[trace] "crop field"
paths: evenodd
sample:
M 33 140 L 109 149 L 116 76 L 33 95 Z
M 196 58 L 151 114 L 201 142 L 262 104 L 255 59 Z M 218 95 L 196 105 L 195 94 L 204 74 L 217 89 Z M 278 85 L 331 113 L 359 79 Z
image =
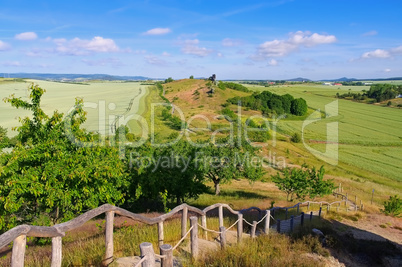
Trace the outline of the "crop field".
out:
M 145 110 L 145 106 L 141 104 L 148 91 L 148 87 L 137 82 L 93 82 L 78 84 L 80 83 L 65 83 L 45 81 L 27 80 L 26 82 L 0 81 L 0 98 L 8 97 L 12 94 L 23 99 L 28 99 L 29 93 L 27 89 L 31 82 L 37 84 L 46 91 L 42 99 L 42 107 L 49 116 L 55 109 L 66 114 L 74 105 L 76 97 L 83 98 L 86 112 L 87 110 L 87 120 L 83 126 L 90 131 L 95 131 L 106 135 L 114 131 L 114 124 L 118 116 L 123 119 L 133 114 L 142 114 Z M 29 111 L 17 110 L 8 103 L 0 102 L 0 125 L 7 128 L 10 136 L 17 134 L 11 130 L 12 127 L 19 126 L 18 117 L 24 117 L 29 115 Z M 131 131 L 136 132 L 135 127 L 131 127 Z M 129 122 L 128 125 L 136 125 Z
M 279 121 L 277 127 L 278 131 L 287 135 L 291 135 L 296 132 L 303 132 L 305 141 L 309 146 L 322 152 L 326 151 L 324 143 L 327 141 L 327 124 L 333 122 L 338 122 L 339 161 L 383 176 L 402 183 L 402 176 L 400 173 L 400 164 L 402 160 L 402 110 L 395 108 L 391 108 L 374 105 L 355 102 L 341 99 L 337 100 L 335 94 L 338 92 L 342 94 L 351 90 L 358 91 L 363 89 L 368 90 L 369 86 L 346 86 L 342 87 L 315 85 L 291 85 L 289 86 L 276 86 L 268 88 L 259 86 L 250 87 L 250 89 L 257 91 L 267 90 L 279 94 L 284 94 L 288 93 L 296 97 L 303 97 L 308 103 L 310 110 L 310 114 L 315 110 L 320 109 L 321 113 L 321 119 L 307 123 L 308 116 L 302 120 L 283 119 Z M 338 112 L 332 116 L 325 119 L 325 106 L 336 101 L 337 101 Z

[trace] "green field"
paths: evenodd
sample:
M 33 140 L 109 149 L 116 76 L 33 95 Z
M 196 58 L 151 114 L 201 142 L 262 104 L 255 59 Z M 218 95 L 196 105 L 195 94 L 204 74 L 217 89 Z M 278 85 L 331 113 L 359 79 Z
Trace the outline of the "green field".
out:
M 147 94 L 148 90 L 147 86 L 142 85 L 138 82 L 90 82 L 83 84 L 75 83 L 65 83 L 45 81 L 27 80 L 24 82 L 0 81 L 0 98 L 8 97 L 12 94 L 23 99 L 27 99 L 29 92 L 27 89 L 30 83 L 34 83 L 47 90 L 42 99 L 42 107 L 47 114 L 57 110 L 66 114 L 74 105 L 76 96 L 82 98 L 87 106 L 85 109 L 88 113 L 84 127 L 91 131 L 95 131 L 106 135 L 111 133 L 116 116 L 124 115 L 126 118 L 130 115 L 135 114 L 141 114 L 145 111 L 145 107 L 141 102 Z M 11 137 L 16 132 L 10 131 L 12 127 L 19 126 L 18 117 L 23 117 L 29 115 L 28 111 L 14 109 L 9 103 L 0 102 L 0 126 L 8 128 L 8 133 Z M 130 110 L 128 109 L 132 100 L 132 104 Z M 131 130 L 135 132 L 136 128 Z
M 338 102 L 338 115 L 331 117 L 322 119 L 307 125 L 304 129 L 304 134 L 305 142 L 313 148 L 324 152 L 325 147 L 321 142 L 326 142 L 326 131 L 327 123 L 332 122 L 338 122 L 339 161 L 389 178 L 397 181 L 402 182 L 402 176 L 400 173 L 400 164 L 402 161 L 402 109 L 391 108 L 339 99 Z M 346 86 L 342 87 L 315 85 L 283 85 L 285 86 L 263 87 L 254 86 L 249 88 L 256 91 L 268 90 L 278 94 L 284 94 L 288 93 L 296 97 L 300 97 L 305 98 L 311 111 L 319 109 L 325 112 L 325 105 L 329 104 L 337 100 L 334 95 L 338 92 L 342 94 L 349 91 L 350 88 L 355 91 L 369 88 L 366 86 Z M 302 131 L 303 120 L 281 119 L 278 124 L 278 131 L 288 135 Z

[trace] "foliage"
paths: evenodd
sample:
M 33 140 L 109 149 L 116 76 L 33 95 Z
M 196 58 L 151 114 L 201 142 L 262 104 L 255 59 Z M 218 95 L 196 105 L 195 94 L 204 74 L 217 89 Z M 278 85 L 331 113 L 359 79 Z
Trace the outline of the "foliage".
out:
M 275 94 L 268 91 L 264 91 L 260 93 L 253 93 L 252 95 L 244 97 L 236 97 L 228 99 L 227 102 L 233 104 L 238 104 L 240 101 L 242 106 L 248 107 L 254 110 L 259 110 L 263 112 L 263 114 L 278 114 L 278 115 L 286 113 L 289 114 L 293 114 L 299 116 L 304 115 L 307 111 L 307 105 L 305 100 L 300 98 L 299 100 L 293 98 L 290 94 L 280 95 Z
M 232 82 L 225 82 L 219 81 L 218 87 L 223 90 L 227 88 L 232 89 L 238 91 L 246 92 L 250 92 L 250 90 L 246 87 L 240 84 Z
M 400 217 L 402 213 L 402 199 L 401 199 L 396 195 L 394 196 L 390 196 L 388 201 L 385 201 L 384 204 L 384 209 L 381 210 L 384 214 L 393 216 L 398 217 Z
M 233 121 L 237 120 L 238 116 L 236 115 L 234 111 L 233 111 L 227 107 L 225 107 L 225 108 L 221 110 L 221 114 L 225 115 L 228 118 L 232 121 Z
M 197 148 L 186 141 L 180 140 L 172 145 L 160 147 L 153 146 L 149 143 L 146 143 L 140 147 L 130 150 L 129 169 L 132 195 L 135 195 L 135 190 L 140 187 L 141 189 L 141 197 L 147 199 L 159 199 L 161 191 L 171 202 L 175 201 L 177 205 L 189 198 L 195 198 L 207 189 L 204 183 L 204 174 L 200 166 L 197 161 Z
M 171 110 L 167 108 L 164 108 L 162 111 L 162 119 L 168 122 L 170 127 L 175 130 L 180 130 L 185 129 L 188 127 L 186 121 L 182 121 L 179 117 L 171 115 Z
M 188 78 L 190 79 L 194 79 L 194 76 L 192 75 Z
M 215 194 L 219 196 L 220 190 L 220 184 L 229 182 L 233 179 L 244 177 L 250 181 L 255 181 L 261 178 L 263 174 L 263 170 L 260 162 L 256 163 L 252 160 L 255 155 L 256 149 L 252 147 L 244 141 L 240 147 L 229 143 L 227 139 L 223 140 L 219 140 L 219 144 L 210 143 L 202 148 L 198 154 L 203 156 L 199 160 L 203 172 L 206 178 L 214 183 L 215 190 Z
M 299 143 L 301 142 L 301 138 L 300 133 L 296 132 L 292 135 L 291 140 L 293 143 Z
M 7 129 L 0 126 L 0 150 L 4 148 L 9 146 L 10 144 L 10 140 L 7 135 Z
M 287 195 L 287 200 L 293 201 L 293 197 L 296 196 L 297 199 L 303 199 L 307 196 L 313 198 L 318 196 L 322 196 L 330 194 L 334 188 L 334 184 L 332 180 L 323 180 L 325 172 L 323 165 L 318 172 L 314 166 L 311 170 L 307 165 L 303 165 L 301 169 L 295 168 L 290 169 L 286 167 L 283 172 L 283 179 L 279 173 L 271 176 L 273 181 L 281 191 L 284 191 Z
M 71 218 L 84 210 L 94 208 L 104 203 L 121 204 L 124 200 L 124 194 L 127 183 L 123 171 L 123 164 L 119 157 L 118 148 L 101 146 L 76 145 L 71 139 L 83 142 L 94 142 L 93 135 L 79 128 L 85 120 L 82 100 L 77 99 L 75 110 L 67 116 L 67 120 L 62 120 L 63 114 L 56 112 L 50 117 L 44 113 L 40 106 L 41 97 L 45 91 L 40 87 L 31 85 L 30 102 L 12 96 L 5 100 L 15 107 L 20 107 L 32 111 L 32 119 L 28 118 L 21 119 L 22 124 L 18 129 L 18 143 L 11 153 L 5 154 L 0 157 L 2 167 L 0 175 L 0 229 L 5 230 L 23 222 L 34 223 L 40 218 L 41 214 L 48 214 L 53 222 L 63 221 Z
M 395 98 L 397 95 L 402 93 L 402 87 L 401 85 L 383 84 L 374 84 L 370 86 L 370 90 L 366 93 L 369 98 L 375 98 L 377 102 L 381 102 L 387 100 Z
M 303 98 L 300 98 L 292 100 L 291 105 L 291 113 L 298 116 L 302 116 L 306 114 L 307 112 L 308 107 L 306 102 Z
M 260 125 L 256 124 L 253 120 L 249 119 L 248 118 L 244 126 L 247 131 L 247 138 L 252 142 L 265 142 L 269 140 L 271 136 L 270 137 L 269 130 L 266 124 L 264 123 Z
M 170 77 L 166 79 L 165 80 L 164 82 L 166 83 L 169 83 L 174 81 L 175 80 L 171 78 L 173 77 Z

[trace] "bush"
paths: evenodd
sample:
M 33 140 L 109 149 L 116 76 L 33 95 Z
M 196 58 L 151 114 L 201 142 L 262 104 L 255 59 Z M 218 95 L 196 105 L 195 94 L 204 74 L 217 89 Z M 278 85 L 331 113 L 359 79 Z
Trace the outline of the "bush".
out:
M 384 202 L 384 208 L 385 209 L 381 210 L 384 214 L 394 216 L 399 218 L 402 213 L 402 199 L 401 199 L 396 195 L 394 196 L 390 196 L 389 200 Z
M 291 141 L 294 143 L 300 143 L 301 141 L 301 135 L 298 133 L 294 133 L 291 138 Z

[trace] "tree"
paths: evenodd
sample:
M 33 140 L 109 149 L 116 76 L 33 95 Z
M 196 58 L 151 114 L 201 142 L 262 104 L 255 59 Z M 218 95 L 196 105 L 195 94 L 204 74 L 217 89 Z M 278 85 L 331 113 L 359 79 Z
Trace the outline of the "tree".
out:
M 220 184 L 224 183 L 228 183 L 232 181 L 232 179 L 237 179 L 243 177 L 251 181 L 255 181 L 262 177 L 263 173 L 261 162 L 254 164 L 251 158 L 255 156 L 253 148 L 244 142 L 240 148 L 230 144 L 222 145 L 218 145 L 211 143 L 201 149 L 199 154 L 203 157 L 197 158 L 202 167 L 205 177 L 214 183 L 215 191 L 216 196 L 220 194 Z M 227 141 L 226 139 L 221 141 Z
M 299 143 L 301 142 L 301 138 L 300 133 L 296 132 L 292 135 L 291 140 L 293 143 Z
M 165 83 L 169 83 L 174 81 L 175 80 L 171 78 L 173 77 L 168 77 L 170 78 L 165 79 Z
M 293 197 L 296 196 L 297 199 L 303 199 L 307 196 L 314 198 L 318 196 L 322 196 L 327 195 L 331 193 L 335 187 L 332 180 L 324 180 L 325 170 L 323 166 L 317 171 L 314 166 L 311 170 L 307 165 L 303 165 L 301 169 L 295 168 L 290 169 L 286 167 L 283 172 L 283 179 L 278 172 L 275 176 L 271 176 L 273 181 L 281 191 L 284 191 L 287 195 L 287 200 L 293 201 Z
M 95 208 L 104 203 L 119 204 L 123 202 L 127 185 L 123 162 L 119 159 L 119 152 L 118 148 L 96 145 L 94 135 L 80 128 L 85 119 L 82 100 L 77 99 L 74 111 L 62 119 L 63 114 L 56 112 L 50 117 L 44 113 L 40 106 L 40 101 L 45 90 L 35 85 L 31 85 L 29 102 L 13 96 L 5 100 L 15 107 L 27 109 L 32 112 L 32 119 L 27 117 L 21 120 L 22 124 L 18 129 L 18 142 L 12 152 L 0 156 L 0 165 L 3 166 L 0 175 L 0 229 L 5 230 L 21 223 L 32 223 L 36 224 L 39 217 L 46 216 L 54 223 L 70 219 L 85 210 Z M 95 145 L 77 145 L 73 140 L 80 142 L 91 142 Z
M 298 98 L 293 100 L 292 99 L 291 106 L 291 113 L 295 115 L 300 116 L 305 115 L 307 112 L 308 107 L 306 101 L 302 98 Z
M 147 199 L 158 199 L 160 193 L 166 192 L 168 200 L 177 204 L 184 202 L 186 198 L 196 198 L 200 194 L 206 191 L 206 187 L 204 184 L 205 179 L 204 174 L 197 161 L 197 148 L 186 141 L 181 140 L 173 145 L 157 148 L 148 143 L 136 149 L 132 149 L 130 163 L 131 167 L 129 171 L 132 184 L 131 189 L 133 196 L 138 188 L 141 188 L 141 197 Z
M 188 78 L 190 79 L 194 79 L 194 76 L 192 75 Z

